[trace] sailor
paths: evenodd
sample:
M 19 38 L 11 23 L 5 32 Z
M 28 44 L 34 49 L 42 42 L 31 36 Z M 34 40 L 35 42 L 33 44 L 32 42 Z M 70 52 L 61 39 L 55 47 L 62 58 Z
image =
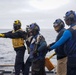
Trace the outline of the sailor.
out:
M 40 34 L 40 27 L 36 24 L 38 23 L 34 23 L 30 24 L 30 32 L 31 32 L 33 37 L 30 43 L 30 47 L 29 45 L 30 49 L 30 53 L 29 58 L 31 60 L 32 64 L 31 63 L 32 69 L 32 75 L 46 75 L 45 70 L 45 60 L 46 50 L 47 44 L 44 37 Z
M 30 25 L 26 25 L 27 38 L 26 39 L 26 46 L 28 53 L 29 54 L 30 54 L 30 45 L 32 38 L 32 33 L 30 31 Z M 28 55 L 28 57 L 24 65 L 24 75 L 29 75 L 30 68 L 32 63 L 30 57 Z
M 15 75 L 20 75 L 20 73 L 21 69 L 23 74 L 24 72 L 23 73 L 24 67 L 24 56 L 26 48 L 24 44 L 24 40 L 25 40 L 27 35 L 25 31 L 23 31 L 21 27 L 21 23 L 20 20 L 16 20 L 15 22 L 14 20 L 13 26 L 13 30 L 10 31 L 5 33 L 0 34 L 0 37 L 7 38 L 11 38 L 12 39 L 12 43 L 13 47 L 16 52 L 15 65 Z
M 55 50 L 57 57 L 57 75 L 66 75 L 67 69 L 67 59 L 66 55 L 64 51 L 64 44 L 61 45 L 61 46 L 55 49 Z M 53 22 L 53 26 L 55 30 L 58 34 L 56 38 L 56 41 L 54 42 L 58 41 L 63 34 L 63 32 L 67 29 L 64 28 L 65 26 L 64 22 L 60 19 L 56 19 L 54 23 Z M 62 67 L 63 67 L 63 68 L 62 69 Z

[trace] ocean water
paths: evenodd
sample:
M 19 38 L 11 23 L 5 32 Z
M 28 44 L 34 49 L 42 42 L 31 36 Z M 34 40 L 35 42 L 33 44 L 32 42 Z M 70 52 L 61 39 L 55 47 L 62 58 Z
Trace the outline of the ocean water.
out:
M 0 64 L 14 64 L 15 62 L 15 57 L 16 55 L 14 50 L 12 46 L 12 40 L 9 38 L 0 38 Z M 47 44 L 49 44 L 55 41 L 55 40 L 57 33 L 53 30 L 55 29 L 41 29 L 40 33 L 44 36 L 46 41 L 47 41 Z M 51 62 L 56 65 L 56 56 L 55 56 L 49 60 L 51 61 Z M 10 31 L 9 29 L 0 29 L 0 33 L 4 33 Z M 27 51 L 26 49 L 24 60 L 26 62 L 27 57 L 29 56 L 27 52 Z M 52 51 L 47 53 L 46 57 L 49 57 L 52 53 L 53 55 L 54 50 Z M 26 44 L 25 43 L 25 45 L 26 45 Z

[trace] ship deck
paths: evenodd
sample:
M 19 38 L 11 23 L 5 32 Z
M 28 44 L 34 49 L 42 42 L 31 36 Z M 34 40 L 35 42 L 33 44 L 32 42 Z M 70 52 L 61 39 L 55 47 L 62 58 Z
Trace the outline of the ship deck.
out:
M 2 71 L 4 70 L 0 71 L 0 75 L 15 75 L 14 72 L 8 71 Z M 57 74 L 53 71 L 46 71 L 46 75 L 55 75 Z M 29 72 L 29 75 L 31 75 L 31 72 Z M 22 75 L 22 73 L 19 74 Z
M 14 65 L 9 65 L 11 64 L 7 65 L 0 65 L 0 75 L 15 75 L 14 72 L 15 74 L 14 69 Z M 56 71 L 54 70 L 50 71 L 46 71 L 46 75 L 56 75 Z M 30 70 L 29 75 L 31 75 L 31 71 Z M 12 69 L 10 68 L 7 67 L 12 67 Z M 5 69 L 4 71 L 4 67 L 6 67 Z M 22 75 L 22 73 L 19 74 Z M 3 68 L 3 69 L 2 70 L 2 68 Z

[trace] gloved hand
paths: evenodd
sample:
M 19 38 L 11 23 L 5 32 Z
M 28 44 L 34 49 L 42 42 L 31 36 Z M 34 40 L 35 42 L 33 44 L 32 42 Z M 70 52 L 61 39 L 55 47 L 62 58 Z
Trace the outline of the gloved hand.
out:
M 5 35 L 4 34 L 0 34 L 0 37 L 4 37 Z
M 38 50 L 36 50 L 33 52 L 33 56 L 36 57 L 37 57 L 39 53 L 38 54 Z
M 50 45 L 50 47 L 56 43 L 54 42 L 48 45 Z
M 54 42 L 52 43 L 47 46 L 47 50 L 50 51 L 53 49 L 49 48 L 56 43 Z

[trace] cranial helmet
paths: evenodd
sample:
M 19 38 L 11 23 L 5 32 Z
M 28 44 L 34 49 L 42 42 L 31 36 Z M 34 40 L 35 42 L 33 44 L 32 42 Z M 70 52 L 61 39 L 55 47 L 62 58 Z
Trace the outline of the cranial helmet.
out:
M 68 19 L 76 21 L 76 15 L 75 11 L 71 10 L 69 11 L 67 11 L 64 17 L 65 20 L 69 20 Z
M 21 25 L 21 24 L 20 20 L 16 20 L 15 22 L 14 20 L 14 25 Z
M 62 28 L 66 27 L 65 26 L 64 22 L 60 19 L 56 19 L 54 23 L 53 22 L 53 26 L 58 33 Z
M 28 25 L 26 25 L 26 32 L 29 32 L 30 30 L 30 26 Z
M 20 20 L 15 20 L 17 21 L 14 21 L 13 27 L 15 31 L 21 28 L 21 24 Z
M 33 24 L 30 24 L 30 29 L 33 30 L 40 32 L 38 31 L 40 31 L 40 27 L 35 23 L 31 23 Z
M 60 26 L 64 27 L 65 26 L 64 22 L 60 19 L 56 19 L 54 23 L 53 22 L 53 27 Z

